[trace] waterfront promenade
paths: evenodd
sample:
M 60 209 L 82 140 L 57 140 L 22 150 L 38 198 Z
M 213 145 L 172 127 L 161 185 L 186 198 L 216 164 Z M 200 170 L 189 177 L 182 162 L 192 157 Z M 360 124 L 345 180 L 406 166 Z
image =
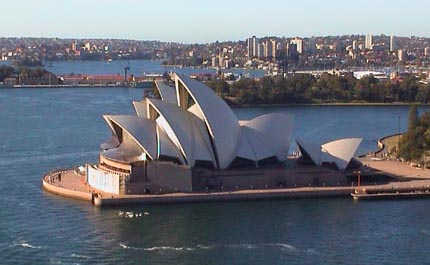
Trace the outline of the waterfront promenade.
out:
M 156 195 L 152 194 L 148 195 L 120 195 L 103 192 L 90 187 L 85 182 L 85 176 L 76 173 L 73 169 L 68 171 L 56 172 L 47 175 L 42 179 L 43 188 L 48 191 L 62 196 L 89 201 L 98 206 L 117 205 L 140 204 L 167 203 L 182 203 L 195 202 L 239 200 L 274 199 L 325 197 L 348 197 L 357 187 L 355 182 L 350 186 L 333 186 L 329 187 L 313 186 L 289 188 L 250 190 L 244 190 L 224 192 L 192 193 L 175 193 Z M 404 163 L 396 161 L 374 161 L 369 159 L 365 161 L 367 170 L 380 171 L 399 178 L 399 181 L 393 181 L 388 183 L 377 185 L 365 185 L 360 187 L 369 191 L 379 192 L 397 190 L 422 190 L 430 188 L 430 170 L 422 170 L 420 176 L 416 175 L 417 170 Z M 61 181 L 58 175 L 61 174 Z
M 430 180 L 430 169 L 425 169 L 411 166 L 411 165 L 405 162 L 401 162 L 395 159 L 382 158 L 368 157 L 364 157 L 359 160 L 364 164 L 362 171 L 365 172 L 377 172 L 394 177 L 399 179 L 406 180 Z

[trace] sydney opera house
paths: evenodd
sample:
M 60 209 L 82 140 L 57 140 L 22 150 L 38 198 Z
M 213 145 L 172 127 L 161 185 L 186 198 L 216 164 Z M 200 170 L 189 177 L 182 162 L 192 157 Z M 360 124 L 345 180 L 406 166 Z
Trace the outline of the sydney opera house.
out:
M 98 165 L 86 165 L 86 181 L 88 185 L 102 191 L 114 194 L 161 194 L 175 192 L 203 192 L 276 188 L 303 185 L 326 185 L 344 183 L 346 181 L 345 173 L 362 139 L 350 138 L 322 144 L 315 144 L 301 140 L 297 141 L 304 166 L 294 162 L 289 152 L 293 129 L 293 117 L 280 113 L 266 114 L 247 121 L 239 120 L 229 106 L 215 93 L 202 83 L 185 76 L 173 74 L 174 87 L 162 82 L 156 82 L 156 96 L 133 102 L 136 115 L 105 115 L 104 119 L 112 132 L 112 137 L 102 144 Z

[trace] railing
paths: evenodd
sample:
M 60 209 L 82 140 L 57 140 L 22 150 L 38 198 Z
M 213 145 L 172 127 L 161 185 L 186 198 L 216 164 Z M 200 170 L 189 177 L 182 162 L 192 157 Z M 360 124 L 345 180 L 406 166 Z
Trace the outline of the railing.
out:
M 401 133 L 398 133 L 390 135 L 380 138 L 378 141 L 378 145 L 379 149 L 376 151 L 374 153 L 375 156 L 380 154 L 385 148 L 385 144 L 382 142 L 386 139 L 391 137 L 400 136 L 403 134 Z
M 118 175 L 124 177 L 130 176 L 130 173 L 120 172 L 116 170 L 113 170 L 109 168 L 105 165 L 98 165 L 97 168 L 103 171 L 113 174 Z
M 61 181 L 61 174 L 65 173 L 71 169 L 63 168 L 65 169 L 56 169 L 52 170 L 44 176 L 44 178 L 48 183 L 52 183 L 57 181 Z

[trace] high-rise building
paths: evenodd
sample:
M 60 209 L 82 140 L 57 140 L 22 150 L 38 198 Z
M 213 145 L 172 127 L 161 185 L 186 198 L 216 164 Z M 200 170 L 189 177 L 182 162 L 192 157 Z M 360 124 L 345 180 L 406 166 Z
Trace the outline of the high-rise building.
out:
M 264 58 L 262 57 L 267 58 L 268 56 L 268 50 L 269 50 L 268 46 L 269 44 L 267 40 L 261 43 L 262 50 L 261 48 L 262 54 L 261 58 Z
M 217 56 L 213 56 L 212 59 L 212 67 L 218 67 L 219 65 L 219 57 Z
M 426 47 L 424 50 L 424 54 L 426 57 L 430 55 L 430 47 Z
M 263 42 L 263 44 L 264 50 L 263 48 L 264 57 L 267 59 L 272 59 L 276 57 L 277 52 L 278 48 L 276 39 L 270 39 Z
M 356 40 L 355 39 L 352 43 L 352 48 L 354 52 L 358 50 L 358 41 Z
M 365 49 L 369 49 L 369 50 L 373 49 L 373 38 L 372 34 L 367 34 L 365 38 Z
M 297 37 L 295 39 L 291 40 L 291 42 L 289 43 L 296 45 L 296 49 L 297 53 L 302 54 L 303 52 L 303 39 L 301 39 Z
M 90 42 L 86 42 L 84 45 L 85 50 L 90 51 L 91 49 L 91 43 Z
M 247 42 L 248 46 L 248 56 L 249 58 L 253 58 L 258 56 L 258 40 L 254 35 L 252 38 L 248 38 Z
M 292 56 L 296 54 L 297 54 L 297 44 L 290 42 L 291 43 L 286 43 L 286 51 L 288 56 Z
M 312 37 L 308 40 L 307 45 L 304 45 L 307 47 L 306 51 L 310 54 L 314 54 L 316 49 L 316 39 Z
M 406 52 L 404 50 L 400 49 L 398 51 L 398 58 L 399 62 L 403 62 L 406 61 Z
M 71 46 L 71 50 L 75 52 L 77 51 L 78 47 L 78 46 L 77 42 L 73 41 L 75 42 L 72 42 Z
M 258 43 L 258 53 L 257 57 L 260 58 L 266 57 L 265 56 L 266 43 L 264 42 L 260 43 Z
M 275 39 L 271 39 L 270 41 L 271 45 L 271 54 L 272 58 L 275 58 L 277 54 L 278 48 L 277 44 L 278 44 L 276 40 Z
M 392 35 L 390 38 L 390 52 L 396 51 L 398 49 L 397 45 L 397 41 L 396 36 Z

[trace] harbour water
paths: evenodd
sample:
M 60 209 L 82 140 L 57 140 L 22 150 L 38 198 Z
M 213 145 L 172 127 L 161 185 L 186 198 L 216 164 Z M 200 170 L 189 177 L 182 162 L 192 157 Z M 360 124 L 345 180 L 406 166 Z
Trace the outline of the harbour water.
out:
M 102 114 L 132 114 L 131 100 L 140 100 L 143 93 L 142 89 L 96 88 L 90 89 L 75 88 L 71 89 L 0 89 L 0 194 L 0 264 L 412 264 L 430 264 L 430 217 L 428 200 L 386 201 L 355 202 L 351 199 L 318 199 L 165 205 L 97 209 L 88 203 L 59 197 L 42 191 L 40 180 L 43 174 L 54 168 L 69 167 L 97 160 L 100 143 L 107 139 L 110 133 L 102 118 Z M 295 106 L 265 108 L 255 107 L 234 109 L 239 119 L 248 119 L 268 112 L 286 112 L 295 116 L 294 136 L 321 141 L 348 136 L 365 137 L 359 152 L 363 153 L 373 149 L 378 138 L 398 131 L 399 115 L 402 131 L 406 129 L 408 106 Z M 150 212 L 148 216 L 136 219 L 126 219 L 119 216 L 118 211 Z M 419 111 L 430 110 L 426 106 Z
M 51 66 L 46 69 L 58 75 L 65 75 L 73 73 L 76 74 L 109 74 L 113 75 L 117 74 L 121 75 L 124 74 L 124 67 L 130 67 L 128 73 L 137 76 L 141 76 L 145 74 L 162 74 L 165 72 L 177 72 L 177 73 L 190 75 L 195 74 L 214 74 L 218 71 L 213 68 L 193 68 L 169 66 L 162 66 L 160 61 L 138 60 L 124 60 L 120 61 L 84 61 L 80 62 L 56 61 L 48 64 Z M 265 72 L 264 70 L 252 69 L 238 69 L 234 68 L 232 69 L 223 69 L 224 72 L 231 72 L 237 74 L 244 74 L 256 77 L 260 77 L 264 76 Z

